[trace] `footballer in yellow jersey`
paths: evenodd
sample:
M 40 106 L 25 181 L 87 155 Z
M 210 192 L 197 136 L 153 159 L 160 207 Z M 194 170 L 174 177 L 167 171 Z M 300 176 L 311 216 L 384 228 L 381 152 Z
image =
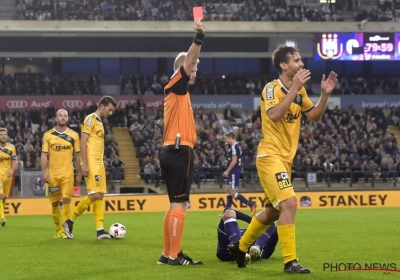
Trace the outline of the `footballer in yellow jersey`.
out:
M 73 158 L 74 154 L 77 162 L 77 171 L 76 184 L 78 185 L 82 179 L 80 169 L 80 141 L 78 133 L 72 130 L 67 127 L 68 119 L 68 112 L 64 109 L 59 109 L 56 114 L 56 127 L 49 130 L 43 134 L 41 162 L 42 174 L 43 181 L 47 182 L 47 193 L 52 204 L 52 213 L 54 222 L 56 226 L 56 231 L 55 238 L 67 238 L 60 223 L 70 217 L 70 207 L 72 192 L 74 185 L 74 169 Z M 60 213 L 59 202 L 63 200 L 62 221 L 60 218 Z
M 311 100 L 310 100 L 304 87 L 302 87 L 291 104 L 289 108 L 282 118 L 277 122 L 271 120 L 268 116 L 267 112 L 285 98 L 289 90 L 279 78 L 267 84 L 262 93 L 261 100 L 261 106 L 262 110 L 261 114 L 262 122 L 262 139 L 258 146 L 257 155 L 258 157 L 267 156 L 276 157 L 285 162 L 291 163 L 296 153 L 300 131 L 302 113 L 306 113 L 311 110 L 314 106 Z
M 82 134 L 87 136 L 86 147 L 87 161 L 90 173 L 97 175 L 93 168 L 96 168 L 96 166 L 103 165 L 104 151 L 105 147 L 104 146 L 105 131 L 101 117 L 95 113 L 91 113 L 84 120 L 81 128 Z M 99 182 L 92 184 L 88 184 L 88 180 L 93 179 L 97 179 L 91 175 L 90 177 L 86 177 L 88 193 L 95 192 L 99 192 L 106 193 L 105 183 L 104 185 L 105 180 L 99 180 Z M 98 188 L 100 185 L 101 189 Z
M 8 132 L 6 128 L 0 128 L 0 201 L 0 226 L 6 226 L 6 221 L 4 213 L 4 208 L 5 202 L 8 197 L 10 193 L 12 183 L 12 179 L 18 163 L 18 159 L 17 159 L 15 146 L 9 143 L 7 143 L 8 139 Z
M 254 241 L 265 232 L 269 225 L 278 220 L 277 230 L 282 250 L 285 273 L 309 273 L 311 271 L 297 262 L 294 219 L 297 207 L 297 201 L 291 181 L 291 165 L 295 155 L 298 143 L 302 114 L 312 121 L 319 121 L 325 111 L 329 96 L 337 85 L 337 75 L 332 71 L 327 78 L 323 74 L 321 84 L 321 94 L 319 102 L 315 106 L 308 97 L 304 85 L 311 77 L 310 71 L 305 69 L 298 50 L 292 47 L 280 46 L 273 52 L 273 65 L 280 75 L 279 79 L 273 81 L 267 84 L 262 93 L 261 102 L 262 139 L 258 145 L 256 164 L 259 177 L 266 196 L 266 206 L 252 221 L 239 242 L 232 244 L 231 249 L 234 253 L 236 261 L 239 267 L 245 267 L 245 253 Z
M 73 231 L 73 224 L 77 217 L 81 215 L 89 206 L 93 204 L 93 211 L 95 219 L 97 234 L 97 239 L 108 239 L 112 237 L 104 230 L 104 215 L 102 199 L 107 191 L 106 186 L 106 179 L 105 168 L 103 160 L 104 152 L 104 142 L 105 132 L 103 124 L 103 120 L 113 113 L 117 104 L 115 100 L 110 96 L 103 96 L 100 100 L 96 112 L 88 115 L 84 120 L 82 126 L 81 144 L 82 174 L 85 179 L 88 195 L 81 200 L 72 214 L 70 219 L 65 220 L 63 226 L 68 237 L 73 238 L 72 229 Z

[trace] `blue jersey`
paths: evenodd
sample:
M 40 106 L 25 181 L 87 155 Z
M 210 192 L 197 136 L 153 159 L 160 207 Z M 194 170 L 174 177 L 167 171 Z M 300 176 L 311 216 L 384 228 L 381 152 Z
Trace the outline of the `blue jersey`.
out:
M 229 172 L 234 173 L 232 172 L 237 173 L 241 171 L 242 152 L 240 145 L 236 142 L 229 148 L 227 159 L 228 163 L 228 167 L 230 165 L 234 156 L 238 157 L 237 158 L 237 162 L 233 169 Z

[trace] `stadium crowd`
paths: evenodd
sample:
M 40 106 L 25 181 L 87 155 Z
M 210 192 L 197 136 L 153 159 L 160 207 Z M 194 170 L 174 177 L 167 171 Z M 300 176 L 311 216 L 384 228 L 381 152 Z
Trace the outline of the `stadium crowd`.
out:
M 191 88 L 191 94 L 206 95 L 213 95 L 217 94 L 224 95 L 260 95 L 265 85 L 271 80 L 276 77 L 269 75 L 245 75 L 238 73 L 227 73 L 227 75 L 201 75 L 201 70 L 197 75 L 195 84 Z M 400 79 L 396 76 L 381 76 L 367 77 L 347 75 L 343 75 L 340 80 L 336 89 L 333 94 L 349 95 L 370 94 L 396 94 L 400 93 Z M 120 90 L 121 95 L 156 95 L 163 94 L 163 89 L 170 79 L 166 74 L 158 75 L 152 75 L 136 73 L 130 76 L 122 76 L 120 80 Z M 306 85 L 307 90 L 310 95 L 314 94 L 311 86 Z
M 98 76 L 93 74 L 89 75 L 68 74 L 58 75 L 51 75 L 44 73 L 15 73 L 14 75 L 8 74 L 6 75 L 0 74 L 0 94 L 7 95 L 35 95 L 39 96 L 44 95 L 101 95 L 100 84 L 100 80 Z
M 0 74 L 0 94 L 9 95 L 101 95 L 101 81 L 98 75 L 94 74 L 86 74 L 80 75 L 76 74 L 50 75 L 46 73 L 17 73 L 13 75 L 9 74 L 5 75 Z M 200 95 L 259 95 L 267 82 L 274 78 L 270 75 L 245 75 L 238 73 L 227 73 L 227 75 L 202 75 L 200 71 L 196 79 L 196 84 L 191 87 L 191 94 Z M 400 80 L 397 76 L 389 77 L 385 76 L 363 77 L 344 75 L 333 94 L 349 95 L 368 94 L 400 94 Z M 168 83 L 169 78 L 165 73 L 160 75 L 156 74 L 147 74 L 135 73 L 129 76 L 123 74 L 120 78 L 120 95 L 136 95 L 141 96 L 162 95 L 164 86 Z M 308 94 L 313 95 L 312 87 L 307 85 Z
M 192 6 L 203 6 L 205 20 L 220 21 L 343 21 L 342 11 L 355 11 L 354 20 L 360 20 L 367 19 L 371 21 L 399 21 L 399 2 L 381 0 L 376 2 L 375 6 L 366 8 L 357 6 L 355 1 L 337 1 L 336 3 L 322 4 L 316 8 L 316 3 L 312 6 L 305 6 L 303 1 L 269 0 L 260 1 L 240 0 L 217 0 L 209 1 L 191 0 L 187 1 L 177 0 L 104 0 L 100 1 L 90 0 L 78 0 L 74 1 L 64 0 L 16 0 L 16 7 L 14 16 L 16 20 L 134 20 L 144 21 L 148 20 L 167 21 L 175 20 L 179 21 L 192 20 Z

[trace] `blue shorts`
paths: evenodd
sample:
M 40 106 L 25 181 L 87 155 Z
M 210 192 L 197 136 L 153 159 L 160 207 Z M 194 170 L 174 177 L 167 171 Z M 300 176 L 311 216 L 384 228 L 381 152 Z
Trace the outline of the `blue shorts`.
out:
M 228 176 L 226 182 L 226 186 L 233 190 L 237 190 L 239 187 L 239 181 L 241 173 L 240 171 L 231 171 Z
M 230 245 L 230 241 L 225 231 L 224 224 L 223 220 L 220 220 L 220 221 L 217 228 L 218 232 L 218 238 L 217 251 L 216 256 L 222 261 L 233 261 L 235 260 L 234 256 L 229 253 L 228 248 L 229 243 Z

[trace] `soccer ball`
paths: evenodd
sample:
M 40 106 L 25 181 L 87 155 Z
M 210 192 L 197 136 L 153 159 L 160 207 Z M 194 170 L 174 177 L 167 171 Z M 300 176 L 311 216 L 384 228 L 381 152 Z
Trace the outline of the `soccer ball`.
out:
M 117 239 L 121 239 L 125 237 L 126 233 L 126 229 L 125 226 L 119 223 L 116 223 L 112 224 L 109 230 L 109 235 L 113 238 Z

